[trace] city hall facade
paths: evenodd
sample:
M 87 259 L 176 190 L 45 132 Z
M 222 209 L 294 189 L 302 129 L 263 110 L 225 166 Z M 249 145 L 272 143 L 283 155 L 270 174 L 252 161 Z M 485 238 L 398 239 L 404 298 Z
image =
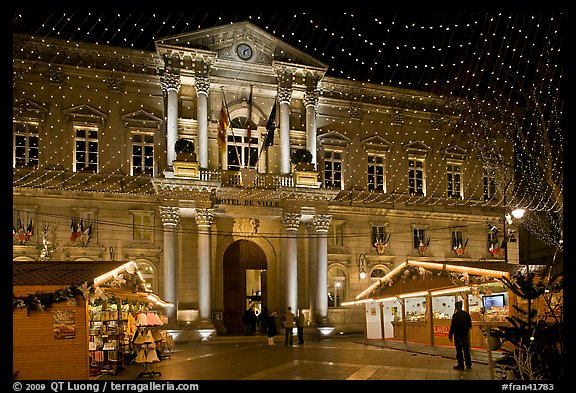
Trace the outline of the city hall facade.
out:
M 250 23 L 241 22 L 156 40 L 154 52 L 18 35 L 13 35 L 13 263 L 26 260 L 83 261 L 135 261 L 149 288 L 174 305 L 166 310 L 171 326 L 213 330 L 217 335 L 242 333 L 242 313 L 252 305 L 281 313 L 288 307 L 305 310 L 313 327 L 330 327 L 333 332 L 363 332 L 365 308 L 340 306 L 408 259 L 428 261 L 504 261 L 499 248 L 503 236 L 486 224 L 500 222 L 504 210 L 497 205 L 506 190 L 500 169 L 481 161 L 454 132 L 459 117 L 452 99 L 423 92 L 327 76 L 328 66 Z M 309 165 L 296 164 L 291 158 L 302 148 L 312 153 Z M 193 154 L 184 159 L 178 146 L 181 139 L 194 142 Z M 517 262 L 517 252 L 510 246 L 507 259 Z

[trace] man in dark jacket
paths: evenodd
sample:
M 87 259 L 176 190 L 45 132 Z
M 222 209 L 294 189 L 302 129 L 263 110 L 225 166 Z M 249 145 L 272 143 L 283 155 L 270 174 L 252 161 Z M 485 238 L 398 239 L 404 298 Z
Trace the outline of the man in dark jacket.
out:
M 452 318 L 448 337 L 451 342 L 453 337 L 456 351 L 457 365 L 453 366 L 454 369 L 460 370 L 464 370 L 464 364 L 468 370 L 472 367 L 470 352 L 470 346 L 469 333 L 472 326 L 472 322 L 469 313 L 462 309 L 463 304 L 460 300 L 455 303 L 455 312 Z

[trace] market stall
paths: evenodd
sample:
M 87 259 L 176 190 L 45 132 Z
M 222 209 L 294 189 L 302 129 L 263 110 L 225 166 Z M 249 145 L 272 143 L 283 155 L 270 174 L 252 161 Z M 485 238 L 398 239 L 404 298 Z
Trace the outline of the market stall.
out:
M 155 294 L 145 289 L 144 282 L 134 262 L 85 261 L 19 261 L 13 263 L 13 371 L 15 379 L 42 379 L 55 380 L 92 378 L 104 373 L 116 373 L 136 357 L 142 346 L 163 348 L 168 338 L 160 332 L 160 327 L 166 322 L 163 316 L 163 307 L 171 306 Z M 137 324 L 141 314 L 155 314 L 153 330 L 159 330 L 151 343 L 140 344 L 133 342 L 137 332 L 151 327 Z
M 450 344 L 448 336 L 451 319 L 456 301 L 463 301 L 465 309 L 469 312 L 472 318 L 471 343 L 473 347 L 486 347 L 485 331 L 487 327 L 507 326 L 509 322 L 505 319 L 509 316 L 515 302 L 515 296 L 507 290 L 499 278 L 504 277 L 508 278 L 518 269 L 519 265 L 489 262 L 447 262 L 407 261 L 401 264 L 357 296 L 355 301 L 344 303 L 345 306 L 364 304 L 366 308 L 366 326 L 367 338 L 394 339 L 406 342 L 416 342 L 434 345 Z

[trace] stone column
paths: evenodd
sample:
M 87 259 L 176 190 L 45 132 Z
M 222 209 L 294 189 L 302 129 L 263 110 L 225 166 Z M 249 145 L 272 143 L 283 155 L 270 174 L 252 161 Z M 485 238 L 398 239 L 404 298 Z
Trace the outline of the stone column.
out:
M 304 98 L 304 102 L 306 110 L 306 148 L 311 152 L 312 156 L 312 163 L 316 169 L 317 161 L 316 128 L 316 115 L 318 106 L 319 94 L 317 90 L 312 91 L 306 91 Z
M 211 323 L 211 252 L 210 237 L 211 228 L 214 218 L 214 209 L 196 209 L 195 220 L 198 227 L 198 297 L 199 319 L 200 323 Z
M 201 168 L 208 168 L 208 95 L 210 84 L 210 78 L 206 76 L 196 76 L 194 81 L 197 93 L 197 116 L 198 138 L 198 158 Z
M 180 76 L 172 73 L 166 73 L 160 78 L 162 90 L 166 91 L 168 100 L 167 111 L 167 148 L 166 146 L 167 154 L 167 168 L 172 168 L 172 163 L 176 158 L 176 153 L 174 147 L 176 141 L 178 137 L 178 126 L 177 122 L 178 118 L 178 92 L 181 86 Z
M 169 324 L 171 326 L 176 326 L 177 322 L 178 299 L 177 296 L 177 242 L 178 226 L 180 222 L 180 208 L 172 206 L 159 206 L 160 214 L 163 225 L 164 238 L 163 243 L 163 300 L 170 302 L 175 306 L 166 308 Z
M 319 215 L 315 215 L 313 223 L 317 236 L 317 287 L 316 310 L 316 319 L 317 325 L 326 325 L 328 321 L 327 271 L 327 234 L 332 215 L 321 214 Z
M 301 217 L 301 213 L 284 212 L 283 219 L 283 223 L 286 233 L 284 268 L 282 274 L 285 279 L 285 308 L 291 307 L 294 313 L 298 308 L 298 296 L 297 273 L 297 245 L 296 232 L 299 228 Z
M 290 129 L 289 118 L 290 112 L 289 107 L 292 93 L 292 89 L 288 87 L 278 87 L 278 98 L 280 114 L 280 139 L 281 161 L 281 174 L 290 174 Z
M 316 304 L 317 298 L 317 284 L 318 252 L 316 229 L 312 223 L 307 223 L 308 241 L 308 289 L 309 287 L 308 296 L 310 312 L 309 314 L 310 324 L 316 324 L 316 312 L 317 308 Z

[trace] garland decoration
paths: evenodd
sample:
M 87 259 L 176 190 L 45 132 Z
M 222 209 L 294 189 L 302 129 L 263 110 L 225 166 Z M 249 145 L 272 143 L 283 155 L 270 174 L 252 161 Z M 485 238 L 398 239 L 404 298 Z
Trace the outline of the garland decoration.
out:
M 13 296 L 13 310 L 18 309 L 27 309 L 27 315 L 30 316 L 33 311 L 44 311 L 44 309 L 49 308 L 56 303 L 67 301 L 71 304 L 75 304 L 75 298 L 81 295 L 86 299 L 93 303 L 96 298 L 101 298 L 105 296 L 101 289 L 90 286 L 86 282 L 80 286 L 74 285 L 53 291 L 55 292 L 47 293 L 38 291 L 34 294 L 30 294 L 22 296 Z

